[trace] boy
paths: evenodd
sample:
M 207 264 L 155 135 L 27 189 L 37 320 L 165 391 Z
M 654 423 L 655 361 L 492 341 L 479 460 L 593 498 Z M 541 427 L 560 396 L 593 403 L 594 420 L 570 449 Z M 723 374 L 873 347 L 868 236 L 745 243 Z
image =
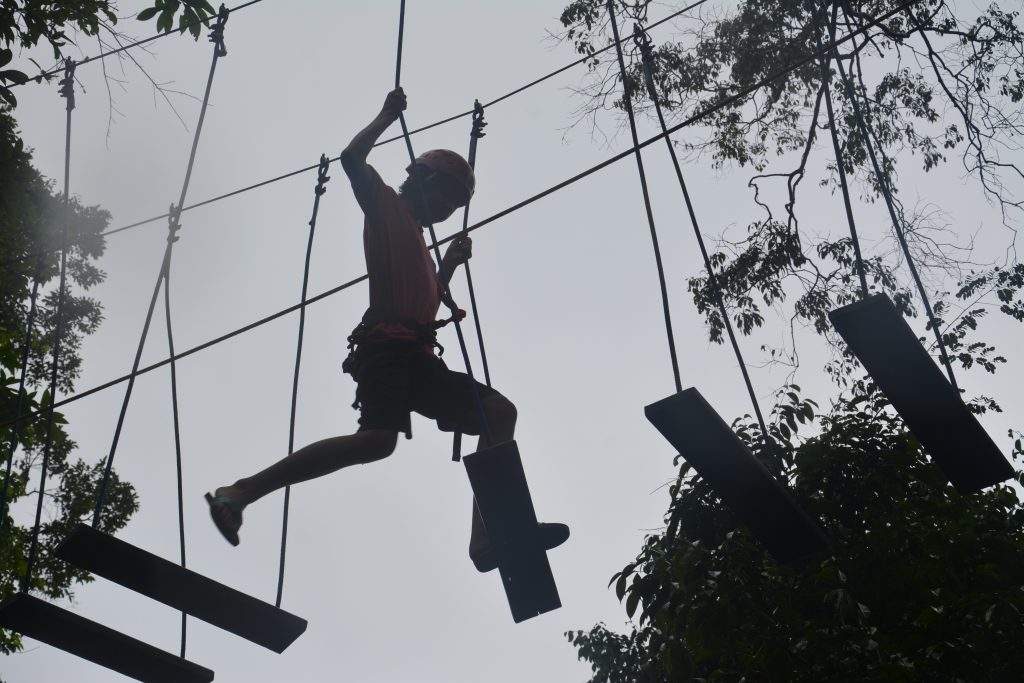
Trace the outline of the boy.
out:
M 410 437 L 410 411 L 414 411 L 437 421 L 440 430 L 482 434 L 478 410 L 468 375 L 452 371 L 434 354 L 437 311 L 443 294 L 456 268 L 471 257 L 471 240 L 466 234 L 451 242 L 437 274 L 423 235 L 423 225 L 443 221 L 469 202 L 476 185 L 472 169 L 461 156 L 446 149 L 424 152 L 407 170 L 410 175 L 395 193 L 366 161 L 374 144 L 406 107 L 405 95 L 400 87 L 387 95 L 381 111 L 368 126 L 358 133 L 341 154 L 341 163 L 364 215 L 364 249 L 369 279 L 370 306 L 349 339 L 350 353 L 342 368 L 357 381 L 356 404 L 360 411 L 359 430 L 353 434 L 329 438 L 310 444 L 262 471 L 206 495 L 214 523 L 227 540 L 236 546 L 244 507 L 277 489 L 328 474 L 344 467 L 381 460 L 394 452 L 399 431 Z M 516 416 L 515 406 L 498 392 L 477 382 L 476 388 L 494 445 L 513 439 Z M 495 569 L 496 560 L 474 503 L 470 555 L 479 572 Z M 570 531 L 564 524 L 539 524 L 544 547 L 552 548 L 567 540 Z M 481 435 L 478 451 L 488 446 Z

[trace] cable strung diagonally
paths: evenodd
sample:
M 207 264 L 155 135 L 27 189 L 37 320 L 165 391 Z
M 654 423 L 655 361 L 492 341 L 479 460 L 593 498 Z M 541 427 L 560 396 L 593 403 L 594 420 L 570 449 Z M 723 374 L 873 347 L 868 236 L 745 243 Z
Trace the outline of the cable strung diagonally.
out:
M 132 376 L 129 382 L 118 418 L 112 443 L 106 462 L 103 478 L 98 489 L 92 523 L 96 528 L 99 524 L 113 463 L 134 385 L 134 379 L 137 373 L 148 332 L 161 286 L 169 276 L 173 245 L 179 238 L 177 233 L 180 228 L 180 207 L 184 205 L 211 91 L 215 72 L 219 58 L 227 54 L 223 39 L 224 27 L 229 16 L 227 9 L 222 5 L 215 25 L 210 34 L 210 41 L 214 43 L 213 55 L 203 100 L 187 166 L 185 177 L 177 206 L 172 205 L 169 215 L 168 235 L 163 259 L 151 299 L 133 365 Z
M 70 160 L 72 112 L 75 107 L 74 80 L 75 63 L 66 58 L 64 76 L 60 83 L 60 95 L 66 99 L 66 132 L 64 182 L 64 200 L 58 297 L 49 389 L 50 405 L 44 409 L 46 413 L 45 437 L 34 525 L 24 574 L 20 586 L 20 592 L 27 593 L 31 588 L 31 578 L 38 549 L 42 510 L 46 488 L 46 482 L 53 442 L 55 404 L 58 387 L 58 375 L 61 344 L 65 327 L 64 309 L 67 285 L 67 257 L 70 217 Z
M 707 117 L 719 109 L 729 105 L 815 59 L 821 58 L 838 45 L 844 44 L 913 4 L 917 0 L 907 0 L 836 41 L 832 42 L 732 95 L 640 143 L 636 149 L 642 149 Z M 477 230 L 581 180 L 635 153 L 634 147 L 630 147 L 583 171 L 469 226 L 466 233 Z M 256 321 L 191 348 L 177 355 L 177 361 L 262 326 L 300 309 L 300 304 L 295 304 Z M 56 403 L 54 407 L 61 407 L 130 380 L 137 375 L 144 374 L 168 364 L 171 359 L 166 359 L 84 391 Z M 306 303 L 308 305 L 332 296 L 367 279 L 364 274 L 310 298 Z M 0 429 L 39 415 L 38 411 L 27 413 L 20 417 L 11 417 L 0 420 Z M 438 244 L 442 245 L 456 238 L 457 234 L 439 240 Z
M 613 42 L 595 51 L 592 55 L 587 55 L 533 80 L 483 104 L 485 108 L 497 104 L 575 67 L 585 63 L 589 60 L 615 47 L 617 43 Z M 182 208 L 184 212 L 244 193 L 304 173 L 315 170 L 319 166 L 316 164 L 282 174 L 276 177 L 225 193 Z M 167 218 L 169 214 L 165 213 L 102 232 L 101 237 L 109 236 L 149 224 Z M 450 116 L 430 124 L 409 131 L 409 135 L 414 135 L 474 114 L 474 110 L 470 109 Z M 648 30 L 666 23 L 704 4 L 707 0 L 699 0 L 649 25 Z M 375 147 L 404 139 L 402 134 L 376 142 Z M 6 265 L 23 261 L 32 256 L 32 254 L 11 259 L 1 264 Z M 340 159 L 336 158 L 329 159 L 332 163 Z M 238 7 L 246 7 L 252 2 Z

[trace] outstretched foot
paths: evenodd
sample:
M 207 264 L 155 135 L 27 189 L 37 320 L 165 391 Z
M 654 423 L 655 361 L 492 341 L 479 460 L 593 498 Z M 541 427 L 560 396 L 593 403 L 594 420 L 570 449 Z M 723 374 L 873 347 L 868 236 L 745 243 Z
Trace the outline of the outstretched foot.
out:
M 567 525 L 559 523 L 539 523 L 538 528 L 542 547 L 546 550 L 552 549 L 562 544 L 569 538 L 570 532 Z M 470 548 L 470 557 L 478 571 L 485 573 L 497 568 L 498 561 L 497 554 L 490 545 L 478 549 Z
M 230 487 L 217 488 L 213 496 L 208 492 L 204 496 L 209 506 L 211 518 L 219 531 L 230 544 L 236 547 L 240 542 L 238 532 L 242 523 L 242 511 L 245 506 L 242 502 L 230 496 L 231 491 Z

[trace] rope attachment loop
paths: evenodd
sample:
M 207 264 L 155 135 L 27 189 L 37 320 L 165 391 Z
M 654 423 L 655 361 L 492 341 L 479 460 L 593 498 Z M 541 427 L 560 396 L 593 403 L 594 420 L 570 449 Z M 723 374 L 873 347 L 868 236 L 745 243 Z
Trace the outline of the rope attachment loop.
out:
M 318 175 L 317 183 L 314 190 L 316 196 L 322 196 L 326 191 L 325 185 L 330 179 L 327 173 L 330 164 L 330 160 L 325 154 L 321 154 L 317 171 Z
M 217 19 L 209 34 L 209 41 L 215 43 L 215 52 L 218 57 L 223 57 L 228 55 L 224 42 L 224 28 L 230 14 L 230 10 L 223 4 L 221 4 L 218 12 Z
M 169 207 L 168 214 L 168 231 L 167 242 L 171 244 L 176 243 L 180 238 L 178 232 L 181 228 L 180 220 L 181 208 L 176 206 L 172 203 Z
M 474 106 L 472 114 L 472 120 L 471 137 L 474 141 L 486 136 L 482 129 L 488 125 L 484 120 L 484 108 L 478 99 L 474 101 Z M 473 147 L 475 152 L 475 143 Z M 473 165 L 471 160 L 470 164 Z
M 75 62 L 69 58 L 65 58 L 64 63 L 64 76 L 59 82 L 59 93 L 61 97 L 66 98 L 67 102 L 66 108 L 68 112 L 72 111 L 75 107 L 74 78 L 76 66 Z

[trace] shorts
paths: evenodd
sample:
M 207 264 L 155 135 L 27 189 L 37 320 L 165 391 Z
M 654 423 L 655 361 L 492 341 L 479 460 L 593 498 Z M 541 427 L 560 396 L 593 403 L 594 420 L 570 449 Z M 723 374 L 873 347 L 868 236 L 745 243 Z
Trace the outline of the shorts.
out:
M 434 355 L 431 348 L 419 342 L 393 342 L 361 343 L 353 353 L 348 366 L 357 384 L 355 407 L 360 410 L 359 431 L 381 429 L 404 433 L 411 438 L 410 413 L 415 412 L 436 421 L 439 429 L 477 435 L 481 432 L 480 417 L 473 390 L 474 383 L 481 400 L 499 393 L 472 379 L 466 374 L 450 370 L 441 358 Z

